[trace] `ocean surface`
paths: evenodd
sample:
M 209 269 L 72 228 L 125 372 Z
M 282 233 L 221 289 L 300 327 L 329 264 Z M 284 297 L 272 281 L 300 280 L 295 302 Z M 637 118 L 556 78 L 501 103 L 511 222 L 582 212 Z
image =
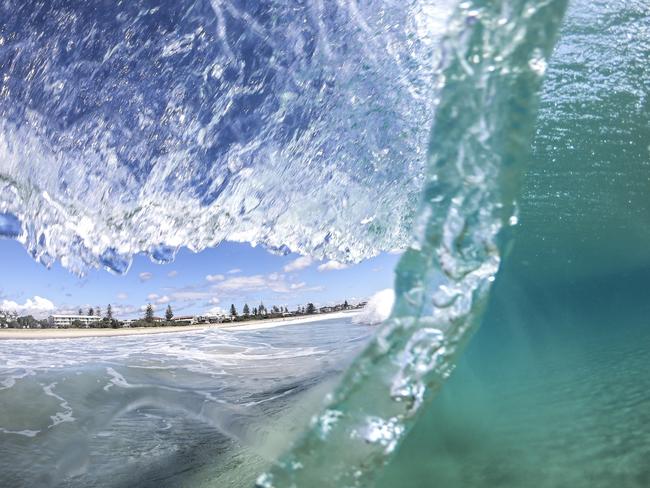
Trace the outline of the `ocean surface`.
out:
M 0 342 L 0 487 L 177 487 L 252 486 L 259 473 L 288 446 L 288 441 L 300 432 L 321 405 L 323 395 L 377 328 L 337 319 L 254 331 L 228 331 L 212 330 L 123 337 L 18 341 Z
M 543 488 L 642 488 L 650 486 L 650 340 L 648 286 L 648 269 L 610 274 L 597 278 L 551 283 L 529 278 L 528 269 L 505 264 L 498 278 L 481 328 L 471 342 L 450 379 L 435 398 L 378 483 L 377 487 L 516 488 L 533 486 Z
M 118 274 L 128 272 L 133 254 L 146 253 L 157 263 L 170 262 L 179 248 L 202 249 L 229 240 L 263 245 L 272 251 L 354 262 L 393 249 L 405 250 L 396 269 L 394 312 L 371 339 L 369 329 L 348 324 L 298 326 L 244 334 L 201 333 L 179 336 L 1 344 L 6 373 L 0 400 L 3 475 L 9 484 L 101 486 L 245 486 L 257 481 L 259 487 L 471 486 L 494 487 L 648 487 L 648 272 L 650 265 L 650 13 L 646 0 L 517 0 L 320 2 L 218 0 L 139 0 L 131 2 L 7 0 L 0 7 L 0 235 L 18 240 L 45 267 L 56 261 L 76 273 L 98 266 Z M 337 375 L 350 366 L 303 436 L 297 437 Z M 282 457 L 289 440 L 298 438 L 293 448 Z

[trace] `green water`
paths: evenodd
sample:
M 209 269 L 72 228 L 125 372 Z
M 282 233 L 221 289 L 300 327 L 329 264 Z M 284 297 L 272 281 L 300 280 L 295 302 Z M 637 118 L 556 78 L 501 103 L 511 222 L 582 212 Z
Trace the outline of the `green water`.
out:
M 397 487 L 650 487 L 650 306 L 648 287 L 650 272 L 650 156 L 650 17 L 646 1 L 582 2 L 572 1 L 544 81 L 532 157 L 519 200 L 519 225 L 513 229 L 513 248 L 505 256 L 482 324 L 448 383 L 433 401 L 377 485 L 382 488 Z
M 526 268 L 506 266 L 499 277 L 484 322 L 450 380 L 443 388 L 403 446 L 377 486 L 381 488 L 400 487 L 620 487 L 650 487 L 650 337 L 647 269 L 553 285 L 526 277 Z

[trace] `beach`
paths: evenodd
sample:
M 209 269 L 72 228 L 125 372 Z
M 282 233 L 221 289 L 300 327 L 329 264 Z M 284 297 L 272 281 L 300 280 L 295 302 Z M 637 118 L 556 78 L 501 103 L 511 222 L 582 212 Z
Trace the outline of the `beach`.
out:
M 121 328 L 55 329 L 10 329 L 0 329 L 0 340 L 26 340 L 49 339 L 68 339 L 90 337 L 106 337 L 153 334 L 194 332 L 209 329 L 234 330 L 243 331 L 259 330 L 288 325 L 294 325 L 326 320 L 349 318 L 359 314 L 359 310 L 346 311 L 295 317 L 278 318 L 241 322 L 227 322 L 215 324 L 202 324 L 182 326 L 171 326 L 128 328 Z

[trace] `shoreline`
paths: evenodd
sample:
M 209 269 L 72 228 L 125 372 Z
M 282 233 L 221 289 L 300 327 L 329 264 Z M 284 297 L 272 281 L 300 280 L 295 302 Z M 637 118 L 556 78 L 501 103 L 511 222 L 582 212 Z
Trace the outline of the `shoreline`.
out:
M 31 340 L 88 338 L 93 337 L 108 337 L 193 332 L 211 329 L 234 331 L 250 331 L 266 329 L 289 325 L 293 325 L 352 317 L 357 316 L 360 310 L 337 312 L 315 315 L 284 318 L 265 319 L 257 321 L 235 322 L 227 322 L 216 324 L 205 324 L 134 328 L 79 329 L 75 328 L 67 329 L 0 329 L 0 340 Z

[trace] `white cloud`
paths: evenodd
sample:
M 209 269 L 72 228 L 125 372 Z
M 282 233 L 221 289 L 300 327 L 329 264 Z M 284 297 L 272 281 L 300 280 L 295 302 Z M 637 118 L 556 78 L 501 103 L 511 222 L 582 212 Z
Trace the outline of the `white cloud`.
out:
M 291 272 L 301 270 L 306 268 L 310 266 L 313 261 L 311 257 L 307 256 L 302 256 L 284 266 L 283 270 L 286 272 Z
M 305 282 L 302 282 L 298 283 L 291 283 L 289 287 L 290 287 L 291 290 L 295 290 L 303 288 L 307 285 L 306 284 Z
M 318 266 L 318 271 L 324 272 L 322 271 L 342 270 L 346 269 L 350 266 L 349 265 L 333 260 L 331 260 Z
M 205 277 L 208 282 L 212 282 L 223 281 L 225 278 L 226 277 L 222 274 L 217 274 L 213 275 L 209 274 Z
M 214 286 L 214 288 L 223 291 L 229 291 L 252 290 L 266 288 L 267 280 L 261 275 L 255 275 L 253 276 L 242 276 L 228 279 Z
M 127 300 L 128 298 L 128 294 L 124 292 L 123 292 L 116 294 L 116 298 L 119 300 Z
M 212 315 L 223 315 L 226 313 L 225 312 L 221 307 L 217 306 L 213 307 L 209 308 L 211 309 L 206 310 L 205 314 L 209 316 Z
M 208 303 L 212 305 L 216 305 L 220 303 L 220 299 L 216 297 L 214 297 L 210 299 Z
M 285 279 L 283 274 L 273 273 L 267 276 L 261 275 L 243 276 L 239 276 L 227 279 L 212 286 L 213 290 L 218 293 L 232 293 L 248 291 L 262 291 L 269 290 L 278 293 L 287 293 L 291 291 L 290 285 Z
M 29 298 L 22 304 L 9 300 L 4 299 L 0 305 L 0 309 L 15 312 L 21 314 L 43 315 L 44 313 L 54 311 L 56 307 L 53 302 L 45 298 L 38 296 L 34 296 L 33 298 Z
M 148 301 L 152 302 L 156 304 L 165 304 L 170 303 L 171 299 L 168 295 L 160 296 L 158 294 L 152 293 L 147 296 Z
M 150 280 L 153 276 L 153 274 L 149 272 L 143 272 L 139 274 L 139 278 L 141 282 L 144 282 Z
M 170 278 L 173 278 L 177 276 L 179 271 L 173 270 L 166 275 Z
M 120 319 L 125 318 L 125 316 L 135 314 L 141 310 L 141 308 L 137 306 L 131 305 L 125 305 L 121 306 L 117 305 L 112 307 L 112 311 L 114 316 Z
M 214 292 L 206 290 L 182 289 L 179 291 L 173 291 L 169 296 L 170 301 L 181 302 L 190 302 L 200 300 L 206 300 L 210 299 L 214 297 Z
M 236 274 L 241 272 L 242 270 L 238 268 L 235 268 L 228 271 L 227 270 L 227 274 Z

